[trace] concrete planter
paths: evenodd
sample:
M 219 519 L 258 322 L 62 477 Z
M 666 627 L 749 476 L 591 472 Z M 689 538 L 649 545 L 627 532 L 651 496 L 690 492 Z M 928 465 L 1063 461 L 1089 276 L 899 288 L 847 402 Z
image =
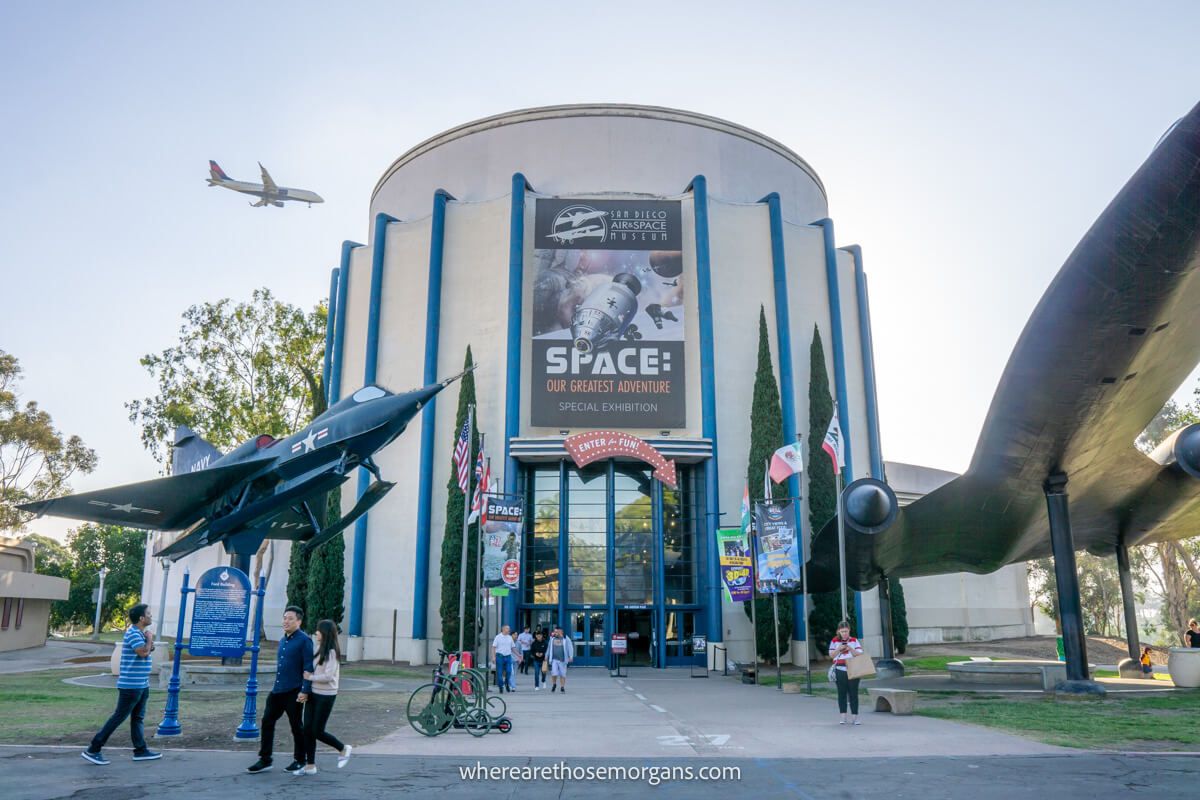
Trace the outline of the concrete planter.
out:
M 1171 647 L 1169 651 L 1168 670 L 1175 686 L 1183 688 L 1200 688 L 1200 648 Z

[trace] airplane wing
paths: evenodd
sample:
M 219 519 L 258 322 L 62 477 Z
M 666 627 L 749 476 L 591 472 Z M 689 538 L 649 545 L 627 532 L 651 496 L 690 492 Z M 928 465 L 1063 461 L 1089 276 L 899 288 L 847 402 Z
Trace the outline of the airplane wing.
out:
M 1046 291 L 1017 342 L 995 394 L 968 472 L 905 508 L 892 528 L 875 536 L 847 531 L 848 580 L 857 589 L 871 588 L 883 574 L 905 577 L 958 571 L 989 572 L 1006 565 L 1051 554 L 1043 482 L 1053 473 L 1066 473 L 1075 546 L 1108 556 L 1122 538 L 1128 545 L 1193 536 L 1200 530 L 1200 481 L 1185 475 L 1178 465 L 1161 465 L 1135 449 L 1135 440 L 1200 360 L 1200 183 L 1200 108 L 1199 104 L 1173 127 L 1081 240 Z M 837 581 L 836 524 L 832 521 L 813 539 L 814 589 Z
M 26 504 L 18 507 L 23 511 L 128 527 L 156 530 L 173 530 L 185 528 L 201 519 L 209 505 L 217 500 L 239 481 L 262 468 L 261 461 L 222 466 L 131 484 Z
M 260 163 L 261 177 L 264 189 L 267 193 L 274 194 L 278 193 L 278 187 L 269 174 L 266 168 Z

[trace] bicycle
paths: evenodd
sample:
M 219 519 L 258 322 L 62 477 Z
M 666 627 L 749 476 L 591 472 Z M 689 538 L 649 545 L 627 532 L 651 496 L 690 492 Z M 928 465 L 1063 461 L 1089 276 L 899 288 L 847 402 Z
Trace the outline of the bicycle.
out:
M 432 680 L 413 691 L 407 704 L 406 713 L 411 726 L 421 734 L 433 737 L 441 734 L 453 727 L 462 728 L 475 737 L 486 735 L 493 727 L 505 734 L 512 729 L 512 721 L 506 715 L 506 705 L 501 697 L 487 697 L 487 679 L 484 673 L 474 669 L 459 669 L 458 662 L 447 672 L 445 664 L 451 652 L 439 649 L 440 662 L 432 672 Z

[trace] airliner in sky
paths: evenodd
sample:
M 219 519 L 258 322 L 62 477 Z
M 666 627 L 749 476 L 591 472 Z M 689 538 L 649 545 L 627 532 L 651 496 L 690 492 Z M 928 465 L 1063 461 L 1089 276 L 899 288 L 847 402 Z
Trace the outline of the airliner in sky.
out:
M 265 167 L 260 164 L 262 184 L 234 180 L 229 177 L 215 161 L 210 160 L 210 177 L 207 181 L 209 186 L 218 186 L 260 198 L 258 202 L 250 203 L 251 207 L 261 207 L 269 205 L 283 207 L 285 201 L 296 201 L 309 203 L 310 208 L 313 203 L 324 203 L 323 198 L 312 191 L 278 186 L 271 177 Z

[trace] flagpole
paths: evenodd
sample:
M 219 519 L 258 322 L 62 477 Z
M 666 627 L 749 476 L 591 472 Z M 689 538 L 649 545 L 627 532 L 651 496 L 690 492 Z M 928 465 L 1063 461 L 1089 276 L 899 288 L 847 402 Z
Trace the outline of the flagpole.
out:
M 772 594 L 774 624 L 773 622 L 774 636 L 774 645 L 776 652 L 777 678 L 777 687 L 781 692 L 782 690 L 781 656 L 780 652 L 778 634 L 778 587 L 777 585 L 776 592 Z
M 754 645 L 754 681 L 756 685 L 760 683 L 759 678 L 759 657 L 757 635 L 757 617 L 756 613 L 757 601 L 758 564 L 757 559 L 757 537 L 753 527 L 750 534 L 753 571 L 751 608 L 752 626 L 752 638 Z
M 841 472 L 840 468 L 836 476 L 838 491 L 837 513 L 838 517 L 839 563 L 840 578 L 841 620 L 849 622 L 847 598 L 847 580 L 845 546 L 843 495 Z
M 484 468 L 480 478 L 485 484 L 480 487 L 481 499 L 479 536 L 477 538 L 477 561 L 475 573 L 476 580 L 475 611 L 472 642 L 477 661 L 479 652 L 479 628 L 481 593 L 483 589 L 482 572 L 483 516 L 483 511 L 487 501 L 487 493 L 488 487 L 486 483 L 488 479 L 490 464 L 490 459 L 485 458 Z M 485 447 L 486 435 L 480 433 L 480 454 L 485 453 Z
M 464 491 L 464 499 L 459 596 L 459 610 L 458 621 L 459 627 L 458 658 L 461 659 L 463 650 L 465 631 L 465 598 L 469 517 L 470 495 L 473 464 L 471 445 L 473 438 L 473 424 L 474 404 L 469 404 L 468 409 L 467 432 L 467 485 Z

